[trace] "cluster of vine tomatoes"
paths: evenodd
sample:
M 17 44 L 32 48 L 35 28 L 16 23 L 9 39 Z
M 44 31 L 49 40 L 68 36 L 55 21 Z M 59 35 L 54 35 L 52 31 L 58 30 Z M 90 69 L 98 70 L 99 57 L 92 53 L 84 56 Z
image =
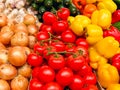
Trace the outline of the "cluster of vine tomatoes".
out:
M 29 64 L 33 67 L 32 76 L 31 81 L 30 79 L 29 89 L 32 90 L 65 90 L 63 89 L 68 88 L 71 90 L 98 90 L 96 86 L 97 80 L 96 81 L 96 76 L 93 72 L 91 67 L 89 65 L 89 61 L 88 48 L 89 46 L 85 38 L 76 36 L 69 28 L 68 21 L 67 23 L 67 18 L 70 14 L 70 11 L 66 8 L 61 8 L 61 10 L 57 10 L 57 16 L 50 12 L 45 12 L 43 15 L 43 23 L 41 26 L 39 31 L 36 36 L 37 40 L 37 42 L 34 46 L 34 48 L 33 52 L 28 55 L 28 59 L 27 60 Z

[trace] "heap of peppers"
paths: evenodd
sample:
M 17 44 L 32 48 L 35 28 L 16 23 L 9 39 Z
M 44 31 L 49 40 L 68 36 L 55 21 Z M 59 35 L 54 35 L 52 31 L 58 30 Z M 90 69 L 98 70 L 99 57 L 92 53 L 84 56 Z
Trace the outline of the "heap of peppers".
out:
M 72 0 L 73 4 L 78 8 L 81 13 L 81 15 L 74 16 L 69 16 L 67 20 L 68 20 L 70 29 L 78 36 L 81 37 L 85 37 L 90 46 L 89 51 L 90 65 L 97 73 L 98 82 L 102 85 L 101 86 L 107 90 L 120 90 L 120 82 L 119 84 L 120 74 L 116 66 L 112 65 L 112 58 L 117 54 L 119 54 L 119 62 L 120 60 L 120 20 L 120 9 L 118 8 L 118 4 L 116 4 L 117 0 Z M 120 6 L 120 3 L 119 4 Z M 120 66 L 119 67 L 120 69 Z

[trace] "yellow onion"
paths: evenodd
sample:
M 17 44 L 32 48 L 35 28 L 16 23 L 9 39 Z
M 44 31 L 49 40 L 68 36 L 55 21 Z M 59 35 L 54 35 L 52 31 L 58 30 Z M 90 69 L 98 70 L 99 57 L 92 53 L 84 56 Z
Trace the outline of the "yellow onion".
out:
M 10 90 L 10 86 L 6 80 L 0 79 L 0 90 Z
M 10 80 L 14 78 L 17 74 L 17 69 L 13 66 L 10 64 L 4 64 L 0 65 L 0 78 L 6 80 Z
M 7 63 L 8 61 L 8 50 L 6 49 L 0 49 L 0 65 L 3 64 Z
M 37 40 L 35 36 L 31 35 L 28 36 L 29 41 L 28 45 L 30 48 L 34 48 L 33 47 Z
M 2 14 L 0 14 L 0 27 L 2 27 L 6 25 L 7 25 L 8 19 L 6 15 Z
M 35 24 L 32 24 L 28 25 L 28 33 L 31 35 L 36 35 L 36 33 L 37 33 L 39 29 L 38 28 Z

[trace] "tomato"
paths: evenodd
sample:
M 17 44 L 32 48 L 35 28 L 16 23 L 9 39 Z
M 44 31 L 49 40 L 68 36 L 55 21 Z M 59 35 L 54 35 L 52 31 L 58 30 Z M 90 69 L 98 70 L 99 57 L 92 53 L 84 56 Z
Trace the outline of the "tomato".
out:
M 64 90 L 62 88 L 58 83 L 54 82 L 50 82 L 50 83 L 45 84 L 42 89 L 43 90 Z
M 76 45 L 80 46 L 84 46 L 87 50 L 89 47 L 89 45 L 87 41 L 85 40 L 87 39 L 82 38 L 78 38 L 76 41 Z
M 40 31 L 49 32 L 53 34 L 52 26 L 50 25 L 42 24 L 40 28 Z
M 70 68 L 66 67 L 65 67 L 61 69 L 60 69 L 56 75 L 56 80 L 60 85 L 65 86 L 69 85 L 72 81 L 73 79 L 73 72 Z
M 67 66 L 72 69 L 72 70 L 77 71 L 85 64 L 85 60 L 83 56 L 74 54 L 72 55 L 70 55 L 67 59 Z
M 84 82 L 83 78 L 78 75 L 74 75 L 73 77 L 73 81 L 72 82 L 69 86 L 71 90 L 81 90 L 82 86 L 83 88 Z
M 112 57 L 111 61 L 113 62 L 111 62 L 113 66 L 115 66 L 119 72 L 120 74 L 120 54 L 118 54 L 120 53 L 116 54 Z
M 81 89 L 82 90 L 100 90 L 96 87 L 98 86 L 92 85 L 87 85 L 87 86 Z
M 80 69 L 78 72 L 79 75 L 83 77 L 83 76 L 87 75 L 87 74 L 92 72 L 92 68 L 87 64 L 89 63 L 85 63 Z
M 65 49 L 65 44 L 61 41 L 53 41 L 51 42 L 51 46 L 52 46 L 56 48 L 56 51 L 60 52 L 58 51 L 64 51 Z
M 51 25 L 55 22 L 57 21 L 57 17 L 52 13 L 47 11 L 47 12 L 44 13 L 42 17 L 43 18 L 43 22 L 46 24 Z
M 75 42 L 76 38 L 76 36 L 73 32 L 69 31 L 64 31 L 61 36 L 62 40 L 62 41 L 71 43 Z
M 88 73 L 83 77 L 85 81 L 85 84 L 96 84 L 97 83 L 97 79 L 95 74 L 93 73 Z
M 49 52 L 56 52 L 56 48 L 52 46 L 47 46 L 43 52 L 43 56 L 47 61 L 52 54 L 49 55 Z
M 47 46 L 47 43 L 44 43 L 40 44 L 37 42 L 36 44 L 35 42 L 33 49 L 35 53 L 40 53 L 38 54 L 43 55 L 43 52 Z
M 39 74 L 40 67 L 38 66 L 39 67 L 34 67 L 32 70 L 32 78 L 38 78 L 38 74 Z
M 77 46 L 74 51 L 75 52 L 76 52 L 81 55 L 85 58 L 86 62 L 90 62 L 89 61 L 88 49 L 84 48 L 86 47 L 81 46 Z
M 41 90 L 43 85 L 38 79 L 34 78 L 31 80 L 30 79 L 29 86 L 29 90 Z
M 56 70 L 58 70 L 64 67 L 65 65 L 65 60 L 63 56 L 64 55 L 56 54 L 58 55 L 54 54 L 52 55 L 51 55 L 48 61 L 48 65 L 52 68 Z
M 68 16 L 70 16 L 70 10 L 67 8 L 61 8 L 57 11 L 57 15 L 60 19 L 65 20 L 67 20 Z
M 42 64 L 43 60 L 42 56 L 38 55 L 35 53 L 31 53 L 27 56 L 27 60 L 28 64 L 30 64 L 32 66 L 38 66 Z
M 63 32 L 67 30 L 67 27 L 64 21 L 57 21 L 53 23 L 52 26 L 53 32 L 56 32 L 54 33 L 59 35 Z
M 55 73 L 53 69 L 50 67 L 46 65 L 44 65 L 40 67 L 38 76 L 40 81 L 46 83 L 52 82 L 53 81 L 55 77 Z
M 37 33 L 36 37 L 38 41 L 42 40 L 46 40 L 49 39 L 50 36 L 49 36 L 48 32 L 45 32 L 41 31 Z

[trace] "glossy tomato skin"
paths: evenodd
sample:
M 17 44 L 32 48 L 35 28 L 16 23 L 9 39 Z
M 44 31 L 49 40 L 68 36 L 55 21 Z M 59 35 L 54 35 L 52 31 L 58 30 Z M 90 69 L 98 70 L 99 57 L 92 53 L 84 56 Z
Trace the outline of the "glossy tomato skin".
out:
M 74 56 L 76 55 L 70 55 L 67 60 L 67 62 L 66 62 L 68 67 L 75 71 L 77 71 L 85 64 L 85 60 L 83 56 L 79 55 Z
M 32 71 L 32 78 L 37 78 L 38 80 L 39 69 L 40 71 L 40 66 L 36 66 L 38 67 L 34 67 Z
M 52 54 L 54 55 L 51 55 L 48 61 L 48 65 L 55 70 L 58 70 L 64 67 L 65 65 L 65 60 L 63 56 L 59 54 L 55 55 L 57 54 Z
M 70 10 L 67 8 L 61 8 L 57 11 L 57 15 L 60 19 L 65 20 L 67 20 L 68 16 L 70 16 Z
M 67 30 L 67 28 L 66 24 L 62 21 L 56 21 L 58 22 L 54 22 L 52 25 L 52 28 L 54 33 L 59 35 L 63 32 Z
M 43 52 L 43 57 L 47 60 L 49 60 L 49 57 L 53 54 L 48 55 L 50 51 L 51 52 L 56 52 L 57 51 L 55 47 L 51 46 L 47 46 Z
M 40 45 L 40 43 L 35 43 L 33 49 L 35 53 L 40 53 L 38 54 L 43 55 L 43 52 L 48 45 L 46 44 L 48 43 L 44 43 Z
M 32 78 L 34 79 L 30 80 L 29 86 L 29 90 L 42 90 L 43 83 L 38 80 L 37 78 Z
M 40 31 L 49 32 L 53 34 L 52 26 L 50 25 L 42 24 L 40 28 Z
M 43 17 L 43 22 L 46 24 L 51 25 L 55 22 L 57 21 L 57 17 L 52 13 L 50 12 L 46 12 L 44 13 L 42 19 Z
M 64 90 L 62 88 L 58 83 L 54 82 L 52 82 L 45 84 L 42 88 L 42 90 Z
M 60 85 L 65 86 L 69 85 L 72 81 L 73 79 L 73 72 L 70 68 L 66 67 L 65 67 L 61 69 L 60 69 L 56 75 L 56 80 Z
M 95 74 L 93 73 L 89 73 L 87 74 L 83 77 L 85 81 L 85 84 L 89 85 L 87 84 L 93 84 L 94 86 L 97 82 L 97 79 Z
M 82 38 L 78 38 L 76 41 L 76 45 L 85 47 L 87 50 L 89 47 L 89 45 L 87 41 L 85 40 L 87 39 Z
M 80 69 L 78 72 L 78 74 L 82 77 L 88 74 L 88 73 L 92 73 L 92 68 L 87 64 L 89 63 L 85 63 Z
M 65 44 L 61 41 L 53 41 L 52 43 L 51 41 L 51 46 L 55 47 L 56 49 L 56 51 L 61 52 L 59 51 L 64 51 L 65 49 Z
M 46 65 L 43 65 L 42 67 L 41 65 L 38 76 L 40 81 L 44 83 L 48 83 L 53 81 L 55 77 L 55 73 L 53 69 L 50 67 Z
M 71 90 L 81 90 L 84 84 L 84 82 L 83 78 L 78 75 L 74 75 L 73 77 L 73 81 L 72 82 L 69 86 Z
M 48 32 L 45 32 L 41 31 L 37 33 L 36 37 L 38 41 L 45 40 L 49 39 L 50 36 L 49 36 Z
M 97 86 L 93 85 L 87 85 L 87 86 L 81 89 L 82 90 L 99 90 Z
M 32 66 L 38 66 L 42 64 L 43 60 L 42 56 L 38 55 L 35 53 L 31 53 L 27 56 L 27 60 L 28 64 L 30 64 Z
M 70 43 L 74 43 L 76 39 L 76 37 L 74 33 L 70 31 L 64 31 L 61 36 L 62 40 L 62 41 Z

